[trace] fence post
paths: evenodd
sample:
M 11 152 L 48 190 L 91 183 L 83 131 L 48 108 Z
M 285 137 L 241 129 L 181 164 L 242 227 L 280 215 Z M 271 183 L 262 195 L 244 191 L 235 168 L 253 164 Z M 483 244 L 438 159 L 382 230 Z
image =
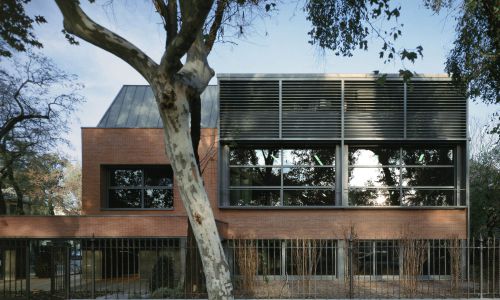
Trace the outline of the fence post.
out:
M 349 298 L 352 299 L 353 297 L 353 256 L 352 258 L 353 252 L 353 246 L 352 235 L 349 235 L 348 256 L 349 260 L 348 265 L 349 263 L 348 277 L 349 275 Z
M 95 241 L 94 236 L 91 240 L 91 244 L 92 262 L 92 275 L 91 294 L 91 298 L 94 299 L 95 299 L 95 287 L 96 289 L 95 274 L 96 270 L 95 269 Z
M 54 250 L 54 241 L 51 241 L 50 244 L 50 262 L 49 266 L 50 274 L 50 294 L 53 296 L 55 293 L 56 285 L 55 287 L 56 281 L 55 283 L 56 278 L 55 276 L 56 268 Z
M 483 298 L 483 237 L 484 236 L 480 235 L 480 298 Z
M 70 299 L 70 292 L 71 272 L 71 245 L 66 245 L 66 253 L 65 266 L 64 279 L 65 295 L 66 299 Z
M 27 241 L 25 262 L 26 266 L 26 275 L 25 273 L 26 281 L 26 299 L 30 299 L 30 274 L 31 270 L 30 265 L 30 240 Z

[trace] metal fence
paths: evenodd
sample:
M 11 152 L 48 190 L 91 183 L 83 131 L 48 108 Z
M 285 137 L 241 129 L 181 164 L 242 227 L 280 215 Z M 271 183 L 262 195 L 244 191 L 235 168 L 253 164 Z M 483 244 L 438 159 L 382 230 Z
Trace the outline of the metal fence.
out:
M 409 238 L 397 240 L 360 240 L 352 238 L 345 240 L 266 240 L 248 239 L 226 240 L 224 244 L 231 269 L 236 297 L 243 298 L 431 298 L 500 298 L 500 242 L 496 238 L 461 240 L 456 239 L 440 240 L 418 240 Z M 0 239 L 0 299 L 45 299 L 90 298 L 107 299 L 140 298 L 206 298 L 202 268 L 196 247 L 190 239 L 162 239 L 130 238 L 96 239 Z

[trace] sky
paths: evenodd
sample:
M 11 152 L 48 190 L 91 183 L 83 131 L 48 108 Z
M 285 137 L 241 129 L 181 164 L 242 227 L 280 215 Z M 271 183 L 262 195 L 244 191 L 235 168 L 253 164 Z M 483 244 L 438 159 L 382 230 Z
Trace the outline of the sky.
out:
M 244 39 L 231 40 L 231 43 L 217 43 L 209 57 L 209 62 L 216 73 L 370 73 L 376 70 L 385 73 L 397 73 L 403 66 L 398 62 L 385 64 L 378 57 L 380 42 L 375 39 L 369 39 L 368 51 L 355 51 L 353 57 L 337 57 L 331 53 L 319 51 L 316 47 L 309 44 L 307 33 L 311 28 L 302 10 L 302 2 L 290 1 L 282 1 L 273 15 L 269 17 L 256 19 Z M 81 93 L 87 100 L 74 115 L 68 138 L 73 147 L 62 149 L 71 159 L 81 161 L 81 127 L 95 127 L 123 84 L 146 84 L 145 80 L 133 69 L 124 62 L 109 53 L 81 40 L 78 46 L 70 45 L 62 34 L 62 16 L 52 0 L 37 0 L 30 3 L 27 9 L 29 14 L 44 15 L 48 23 L 36 27 L 35 31 L 40 41 L 44 44 L 43 53 L 54 60 L 58 66 L 67 72 L 79 75 L 79 81 L 86 86 Z M 404 24 L 403 36 L 398 43 L 399 47 L 414 48 L 420 44 L 424 49 L 424 57 L 413 64 L 406 62 L 405 67 L 418 73 L 444 73 L 444 64 L 446 56 L 453 45 L 455 20 L 445 13 L 436 15 L 423 7 L 422 0 L 401 1 L 402 13 L 398 21 Z M 113 6 L 102 4 L 110 1 L 99 1 L 95 4 L 90 4 L 86 1 L 81 1 L 84 11 L 94 20 L 124 37 L 140 48 L 156 61 L 161 57 L 165 38 L 161 20 L 148 0 L 115 0 Z M 470 117 L 486 121 L 493 108 L 470 103 Z

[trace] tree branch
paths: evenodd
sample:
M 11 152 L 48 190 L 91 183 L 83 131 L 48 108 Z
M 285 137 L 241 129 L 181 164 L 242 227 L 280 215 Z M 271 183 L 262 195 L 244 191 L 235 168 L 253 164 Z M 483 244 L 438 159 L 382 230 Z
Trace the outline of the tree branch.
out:
M 31 115 L 19 115 L 15 117 L 10 119 L 4 123 L 0 129 L 0 140 L 2 140 L 12 129 L 15 125 L 23 121 L 31 119 L 49 119 L 49 115 L 29 114 Z
M 115 55 L 125 61 L 140 73 L 146 80 L 150 82 L 156 72 L 158 65 L 140 49 L 125 39 L 113 32 L 95 22 L 86 15 L 80 7 L 78 1 L 72 0 L 55 0 L 64 18 L 63 24 L 66 31 L 79 37 L 86 41 L 99 47 Z
M 192 89 L 201 94 L 205 90 L 211 79 L 215 74 L 214 70 L 209 66 L 207 58 L 208 54 L 204 41 L 201 30 L 187 53 L 186 62 L 183 67 L 179 70 L 175 76 L 177 80 Z
M 186 0 L 180 2 L 181 19 L 182 23 L 179 31 L 168 46 L 160 62 L 160 70 L 164 71 L 168 74 L 173 74 L 179 70 L 182 66 L 180 60 L 189 50 L 201 31 L 212 6 L 214 0 Z M 55 0 L 59 2 L 63 0 Z
M 221 26 L 224 14 L 227 4 L 227 0 L 218 0 L 217 2 L 217 6 L 215 12 L 214 21 L 213 21 L 209 31 L 208 36 L 205 42 L 205 45 L 208 53 L 212 50 L 214 44 L 217 37 L 217 34 Z
M 166 32 L 167 36 L 166 41 L 166 48 L 170 44 L 177 34 L 178 28 L 177 21 L 178 23 L 177 14 L 177 0 L 168 0 L 166 4 L 163 0 L 154 0 L 154 4 L 157 11 L 163 19 L 164 23 L 164 28 Z

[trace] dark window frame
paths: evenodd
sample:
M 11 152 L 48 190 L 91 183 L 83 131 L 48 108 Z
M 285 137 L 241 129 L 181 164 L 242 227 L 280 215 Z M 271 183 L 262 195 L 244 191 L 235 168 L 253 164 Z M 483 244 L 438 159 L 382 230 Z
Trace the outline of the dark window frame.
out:
M 304 208 L 327 207 L 336 207 L 336 202 L 337 166 L 338 164 L 336 155 L 338 144 L 310 145 L 309 147 L 295 143 L 280 145 L 262 145 L 258 144 L 250 145 L 237 145 L 229 149 L 227 160 L 227 168 L 222 171 L 227 172 L 228 178 L 228 184 L 226 188 L 228 193 L 227 208 Z M 265 185 L 261 186 L 253 185 L 231 185 L 231 170 L 239 168 L 269 168 L 278 169 L 278 174 L 280 181 L 280 185 Z M 320 168 L 331 169 L 333 172 L 333 180 L 330 185 L 296 185 L 285 185 L 285 174 L 284 170 L 293 168 Z M 259 150 L 276 149 L 279 153 L 279 163 L 270 165 L 268 164 L 258 164 L 254 165 L 246 164 L 231 164 L 229 156 L 229 152 L 235 148 Z M 329 149 L 333 158 L 333 164 L 296 165 L 292 164 L 285 164 L 283 160 L 285 151 L 298 149 L 308 150 L 323 149 Z M 231 192 L 242 192 L 244 191 L 250 192 L 255 191 L 260 191 L 279 192 L 279 202 L 274 205 L 243 205 L 231 204 Z M 325 193 L 324 196 L 331 199 L 328 204 L 309 205 L 305 204 L 299 205 L 290 205 L 285 203 L 285 193 L 294 191 L 301 192 L 317 191 L 331 194 L 328 197 Z
M 398 193 L 398 205 L 385 204 L 379 205 L 357 205 L 352 203 L 348 195 L 348 207 L 374 207 L 378 206 L 387 207 L 450 207 L 461 206 L 460 201 L 457 196 L 459 189 L 457 185 L 457 176 L 463 176 L 458 174 L 457 164 L 458 160 L 462 159 L 458 154 L 456 145 L 452 144 L 379 144 L 358 145 L 352 144 L 348 146 L 347 154 L 348 158 L 347 165 L 347 190 L 348 194 L 355 191 L 363 191 L 388 192 Z M 452 177 L 453 185 L 431 185 L 425 186 L 421 185 L 411 186 L 404 183 L 405 174 L 403 170 L 412 168 L 415 169 L 451 169 L 453 174 Z M 397 180 L 395 185 L 385 186 L 386 185 L 376 186 L 371 186 L 351 185 L 349 175 L 352 169 L 378 169 L 387 168 L 394 168 L 397 172 Z M 397 149 L 398 155 L 395 164 L 376 164 L 372 165 L 360 164 L 354 164 L 348 159 L 352 149 L 367 149 L 376 148 Z M 406 164 L 404 160 L 404 154 L 407 149 L 420 149 L 425 150 L 433 148 L 437 149 L 442 148 L 449 148 L 452 152 L 452 160 L 451 164 Z M 427 205 L 410 204 L 406 203 L 405 196 L 412 191 L 423 191 L 448 193 L 452 194 L 452 203 Z M 461 190 L 465 189 L 462 186 Z
M 115 210 L 119 211 L 126 210 L 141 211 L 150 210 L 157 211 L 174 210 L 174 181 L 173 170 L 170 171 L 172 175 L 171 180 L 171 184 L 167 185 L 153 186 L 145 185 L 145 176 L 146 170 L 165 168 L 171 168 L 170 164 L 154 165 L 141 164 L 139 165 L 103 165 L 105 180 L 105 186 L 102 190 L 105 201 L 103 202 L 104 206 L 100 210 Z M 140 201 L 141 207 L 110 207 L 110 190 L 140 190 Z M 126 169 L 141 170 L 142 175 L 141 178 L 141 185 L 137 186 L 112 186 L 111 181 L 112 171 L 120 169 Z M 144 207 L 145 190 L 149 190 L 153 189 L 170 191 L 172 202 L 171 206 L 160 208 L 148 208 Z

